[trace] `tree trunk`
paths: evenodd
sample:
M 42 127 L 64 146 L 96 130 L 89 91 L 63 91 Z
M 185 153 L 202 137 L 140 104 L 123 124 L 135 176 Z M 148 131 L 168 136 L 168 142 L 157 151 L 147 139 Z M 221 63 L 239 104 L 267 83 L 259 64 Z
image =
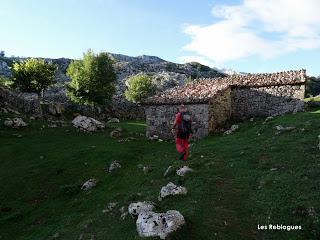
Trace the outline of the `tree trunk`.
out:
M 38 97 L 38 101 L 39 107 L 40 112 L 39 112 L 41 119 L 43 116 L 42 106 L 43 94 L 43 90 L 39 93 L 37 93 Z

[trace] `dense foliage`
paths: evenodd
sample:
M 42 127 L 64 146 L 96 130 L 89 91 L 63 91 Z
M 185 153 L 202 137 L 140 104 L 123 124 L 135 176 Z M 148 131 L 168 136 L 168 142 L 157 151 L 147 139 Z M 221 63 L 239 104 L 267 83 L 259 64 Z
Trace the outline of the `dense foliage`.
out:
M 311 76 L 313 77 L 308 77 L 306 84 L 306 95 L 307 97 L 311 97 L 316 96 L 320 94 L 320 75 L 319 77 L 315 77 Z
M 17 62 L 13 64 L 12 69 L 12 77 L 13 87 L 23 92 L 36 92 L 39 96 L 44 94 L 43 93 L 50 85 L 54 83 L 54 78 L 57 67 L 52 63 L 48 63 L 41 59 L 35 59 L 31 58 L 21 62 Z
M 10 88 L 12 84 L 12 81 L 10 79 L 3 76 L 0 76 L 0 86 L 9 87 Z
M 71 79 L 71 83 L 67 87 L 67 94 L 72 101 L 83 104 L 88 104 L 92 105 L 99 104 L 105 104 L 109 100 L 110 100 L 115 92 L 115 87 L 116 75 L 114 69 L 112 60 L 107 53 L 94 54 L 92 50 L 88 50 L 86 54 L 85 52 L 82 60 L 76 60 L 71 62 L 67 70 L 67 74 Z
M 145 74 L 138 74 L 134 76 L 133 76 L 128 79 L 128 88 L 125 92 L 125 96 L 127 100 L 135 103 L 139 103 L 148 97 L 152 95 L 154 91 L 153 88 L 152 80 L 151 76 L 149 76 Z

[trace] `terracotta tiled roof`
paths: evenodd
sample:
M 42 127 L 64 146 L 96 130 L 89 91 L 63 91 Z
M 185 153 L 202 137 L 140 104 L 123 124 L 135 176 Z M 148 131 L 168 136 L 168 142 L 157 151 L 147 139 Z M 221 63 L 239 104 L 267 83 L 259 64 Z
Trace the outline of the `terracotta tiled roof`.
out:
M 261 87 L 266 86 L 289 85 L 295 84 L 304 83 L 306 78 L 306 74 L 305 70 L 299 70 L 297 71 L 290 71 L 274 73 L 262 74 L 230 75 L 232 76 L 207 79 L 199 79 L 191 82 L 181 87 L 175 87 L 148 98 L 144 103 L 153 105 L 154 104 L 164 104 L 197 103 L 206 102 L 213 97 L 217 92 L 225 89 L 230 86 L 247 87 Z

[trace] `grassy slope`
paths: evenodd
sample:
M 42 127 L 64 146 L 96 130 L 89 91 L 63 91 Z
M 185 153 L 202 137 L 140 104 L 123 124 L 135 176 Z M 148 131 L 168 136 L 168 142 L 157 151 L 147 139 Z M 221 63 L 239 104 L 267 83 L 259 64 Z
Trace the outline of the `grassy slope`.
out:
M 143 123 L 129 122 L 120 124 L 125 130 L 125 135 L 137 137 L 136 141 L 120 143 L 108 137 L 108 131 L 92 134 L 79 133 L 70 126 L 40 130 L 42 122 L 32 122 L 29 127 L 19 130 L 0 128 L 0 239 L 47 239 L 55 233 L 59 233 L 59 239 L 78 239 L 82 232 L 88 240 L 93 233 L 99 239 L 139 239 L 135 229 L 135 219 L 129 216 L 121 221 L 119 208 L 137 200 L 152 200 L 158 203 L 157 211 L 165 211 L 171 209 L 179 210 L 186 218 L 186 226 L 170 238 L 175 239 L 315 239 L 319 236 L 320 230 L 318 218 L 320 210 L 320 152 L 317 147 L 320 130 L 320 110 L 278 117 L 262 126 L 263 120 L 242 123 L 238 132 L 228 136 L 219 135 L 210 136 L 194 144 L 188 165 L 196 170 L 184 178 L 180 178 L 173 173 L 164 179 L 163 174 L 169 165 L 180 166 L 180 162 L 175 161 L 175 151 L 173 143 L 148 141 L 136 133 L 144 133 L 145 127 Z M 186 186 L 189 194 L 182 197 L 173 197 L 157 202 L 157 197 L 161 187 L 170 181 Z M 257 231 L 257 224 L 302 224 L 303 231 Z M 95 189 L 88 192 L 79 191 L 79 185 L 93 176 L 100 181 Z M 278 124 L 296 126 L 297 130 L 276 135 L 273 127 Z M 111 174 L 105 172 L 106 166 L 114 160 L 119 160 L 123 165 L 122 169 Z M 152 172 L 145 174 L 137 168 L 137 164 L 149 164 L 155 168 Z M 119 202 L 118 207 L 111 213 L 101 213 L 109 202 Z M 262 135 L 256 134 L 259 129 Z

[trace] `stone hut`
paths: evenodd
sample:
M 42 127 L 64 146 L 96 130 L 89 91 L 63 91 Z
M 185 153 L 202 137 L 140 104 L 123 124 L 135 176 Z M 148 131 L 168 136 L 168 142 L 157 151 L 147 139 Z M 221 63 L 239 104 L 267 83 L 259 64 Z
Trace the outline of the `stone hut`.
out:
M 185 85 L 186 86 L 172 88 L 158 94 L 149 98 L 144 102 L 145 106 L 147 127 L 147 138 L 156 135 L 164 139 L 172 138 L 171 129 L 179 104 L 186 104 L 193 117 L 193 121 L 194 137 L 201 138 L 218 129 L 223 126 L 225 122 L 231 118 L 237 120 L 260 116 L 261 117 L 280 115 L 285 113 L 301 111 L 304 107 L 304 99 L 306 75 L 306 70 L 298 70 L 267 74 L 257 74 L 231 75 L 227 77 L 214 78 L 210 79 L 199 79 Z

